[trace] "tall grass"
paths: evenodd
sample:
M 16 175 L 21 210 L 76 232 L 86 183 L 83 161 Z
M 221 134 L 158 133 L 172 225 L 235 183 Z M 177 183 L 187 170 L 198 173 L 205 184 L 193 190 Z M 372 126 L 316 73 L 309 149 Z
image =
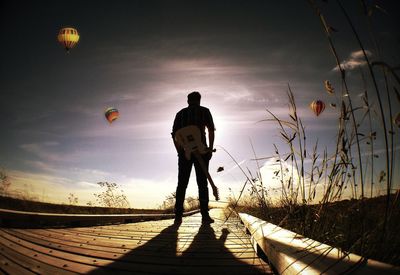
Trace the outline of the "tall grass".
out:
M 398 219 L 400 218 L 400 208 L 398 204 L 390 207 L 390 216 L 382 215 L 387 206 L 387 198 L 381 199 L 367 199 L 357 192 L 360 179 L 354 176 L 359 171 L 351 152 L 357 141 L 354 137 L 355 131 L 350 118 L 350 112 L 356 112 L 346 104 L 346 97 L 341 102 L 342 107 L 338 112 L 337 144 L 333 154 L 329 154 L 328 148 L 319 149 L 320 140 L 312 144 L 307 143 L 307 133 L 300 117 L 297 112 L 296 100 L 289 85 L 288 87 L 289 109 L 288 119 L 280 118 L 267 109 L 271 117 L 263 121 L 276 123 L 282 139 L 286 145 L 283 149 L 274 144 L 277 167 L 273 174 L 280 180 L 280 200 L 277 204 L 273 204 L 267 188 L 270 179 L 262 178 L 260 171 L 255 179 L 249 170 L 246 174 L 246 184 L 250 183 L 250 196 L 245 196 L 243 188 L 238 198 L 232 199 L 231 204 L 232 208 L 253 212 L 257 216 L 311 238 L 363 255 L 391 262 L 395 264 L 400 264 L 400 257 L 396 247 L 400 244 Z M 377 134 L 373 131 L 369 136 L 363 137 L 360 141 L 373 142 Z M 387 179 L 383 170 L 378 176 L 378 185 Z M 351 201 L 342 201 L 348 194 L 347 189 L 351 189 Z M 390 194 L 389 201 L 396 197 Z M 242 202 L 238 203 L 241 196 Z M 367 165 L 366 161 L 361 165 Z
M 267 109 L 268 118 L 263 121 L 276 123 L 281 138 L 285 145 L 283 149 L 274 144 L 277 167 L 274 174 L 280 183 L 280 200 L 277 205 L 271 205 L 266 188 L 269 179 L 258 177 L 256 181 L 251 180 L 251 176 L 246 175 L 246 183 L 253 183 L 252 192 L 256 191 L 256 196 L 247 197 L 247 200 L 255 200 L 254 205 L 263 205 L 263 208 L 248 207 L 252 203 L 244 202 L 247 207 L 262 217 L 306 236 L 362 255 L 400 264 L 400 256 L 397 248 L 400 244 L 398 219 L 400 218 L 399 193 L 393 196 L 393 176 L 395 169 L 395 129 L 392 124 L 393 116 L 393 106 L 400 104 L 400 98 L 397 87 L 400 83 L 400 79 L 393 68 L 381 60 L 380 47 L 376 38 L 374 56 L 379 60 L 372 61 L 349 14 L 340 0 L 335 0 L 348 25 L 356 44 L 364 57 L 367 73 L 360 70 L 364 85 L 361 102 L 350 88 L 350 82 L 336 46 L 336 38 L 332 27 L 326 19 L 317 3 L 312 0 L 308 0 L 320 23 L 338 70 L 342 90 L 335 91 L 337 118 L 336 143 L 331 153 L 318 139 L 312 144 L 308 141 L 305 127 L 298 113 L 294 94 L 289 84 L 287 93 L 289 105 L 288 117 L 279 117 Z M 378 157 L 377 140 L 383 140 L 384 170 L 378 172 L 376 166 Z M 385 197 L 373 199 L 373 189 L 385 182 Z M 371 25 L 371 13 L 365 12 L 366 21 Z M 342 201 L 350 193 L 352 201 Z M 377 118 L 381 126 L 376 127 L 373 122 Z M 360 1 L 365 10 L 367 6 L 364 1 Z M 371 188 L 368 199 L 367 186 Z M 383 89 L 378 84 L 378 80 L 382 83 Z M 239 204 L 236 198 L 233 205 Z M 386 100 L 388 105 L 383 105 Z
M 392 185 L 394 161 L 394 131 L 392 122 L 393 116 L 390 91 L 389 90 L 389 80 L 384 69 L 383 72 L 383 77 L 385 85 L 385 92 L 386 92 L 388 108 L 384 107 L 382 96 L 382 92 L 378 84 L 377 75 L 373 68 L 372 62 L 366 52 L 366 48 L 360 37 L 359 33 L 353 23 L 353 20 L 340 0 L 335 0 L 345 18 L 362 53 L 368 68 L 368 72 L 373 84 L 373 88 L 378 104 L 378 110 L 382 128 L 381 133 L 384 139 L 386 168 L 386 191 L 387 199 L 385 211 L 385 217 L 383 223 L 383 239 L 386 229 L 386 225 L 388 221 L 391 207 L 390 195 L 392 191 Z M 351 100 L 351 96 L 348 92 L 345 70 L 340 66 L 340 60 L 333 41 L 328 23 L 326 21 L 321 11 L 313 0 L 308 0 L 318 16 L 325 32 L 327 39 L 340 71 L 343 85 L 348 96 L 350 108 L 353 110 Z M 371 27 L 371 17 L 372 13 L 368 10 L 378 6 L 368 6 L 366 2 L 362 0 L 360 2 L 364 9 L 364 13 L 368 22 L 370 34 L 373 39 L 375 46 L 375 51 L 378 58 L 381 57 L 379 45 Z M 359 162 L 359 171 L 362 191 L 361 198 L 364 199 L 363 165 L 361 161 L 360 146 L 358 127 L 359 124 L 355 121 L 354 111 L 351 111 L 357 143 Z M 399 77 L 391 69 L 391 72 L 398 81 Z M 387 64 L 381 60 L 374 64 Z M 364 97 L 368 98 L 368 92 L 366 89 Z M 375 156 L 372 152 L 372 158 Z M 390 130 L 387 129 L 389 125 Z M 389 141 L 390 134 L 390 143 Z

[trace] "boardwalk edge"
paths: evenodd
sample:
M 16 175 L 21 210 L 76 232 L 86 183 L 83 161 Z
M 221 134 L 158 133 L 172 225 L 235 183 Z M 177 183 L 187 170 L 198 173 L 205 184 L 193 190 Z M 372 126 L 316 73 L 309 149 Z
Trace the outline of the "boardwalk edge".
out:
M 175 215 L 173 214 L 108 214 L 104 215 L 100 214 L 68 214 L 46 213 L 19 211 L 4 209 L 0 209 L 0 227 L 30 227 L 63 226 L 78 226 L 101 225 L 109 224 L 128 223 L 145 221 L 167 219 L 173 219 Z M 183 216 L 188 216 L 200 212 L 200 210 L 194 210 L 183 213 Z
M 365 258 L 355 254 L 346 252 L 330 246 L 305 237 L 245 213 L 239 213 L 239 216 L 245 226 L 247 231 L 251 236 L 251 241 L 257 253 L 262 251 L 279 274 L 351 274 L 400 274 L 400 268 L 389 264 Z

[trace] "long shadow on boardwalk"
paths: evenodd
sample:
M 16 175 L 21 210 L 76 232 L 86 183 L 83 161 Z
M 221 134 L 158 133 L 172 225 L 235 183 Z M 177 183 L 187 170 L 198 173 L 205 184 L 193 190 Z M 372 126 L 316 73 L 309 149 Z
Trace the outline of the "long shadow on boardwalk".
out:
M 213 228 L 209 225 L 201 225 L 196 235 L 193 240 L 187 240 L 190 244 L 188 248 L 181 251 L 177 251 L 177 245 L 185 244 L 181 239 L 178 244 L 178 226 L 172 225 L 161 231 L 159 235 L 148 241 L 143 245 L 132 250 L 108 266 L 100 267 L 90 274 L 179 274 L 238 274 L 264 274 L 268 273 L 259 266 L 257 267 L 239 260 L 231 253 L 225 245 L 225 242 L 229 233 L 228 229 L 222 229 L 222 233 L 219 239 L 217 239 Z

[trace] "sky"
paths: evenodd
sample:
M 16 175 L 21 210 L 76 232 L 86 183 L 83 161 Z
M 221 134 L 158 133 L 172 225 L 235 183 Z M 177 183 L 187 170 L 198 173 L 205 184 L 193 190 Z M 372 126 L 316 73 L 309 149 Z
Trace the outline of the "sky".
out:
M 222 200 L 240 191 L 246 179 L 236 164 L 255 173 L 258 165 L 263 167 L 264 179 L 270 177 L 273 169 L 270 159 L 257 162 L 251 159 L 274 156 L 274 144 L 286 151 L 275 123 L 262 121 L 269 118 L 266 108 L 281 117 L 288 117 L 288 84 L 294 93 L 299 113 L 306 128 L 310 146 L 317 140 L 321 148 L 333 149 L 337 127 L 338 111 L 328 106 L 335 99 L 324 90 L 324 80 L 328 80 L 340 91 L 340 75 L 319 19 L 307 1 L 120 1 L 1 1 L 0 125 L 0 167 L 11 179 L 10 193 L 45 201 L 67 203 L 69 194 L 73 193 L 82 205 L 95 200 L 93 194 L 102 192 L 96 182 L 116 182 L 128 197 L 132 208 L 156 208 L 175 190 L 177 181 L 177 158 L 170 134 L 175 113 L 187 106 L 186 95 L 195 90 L 202 94 L 202 105 L 210 109 L 216 126 L 215 153 L 210 164 L 210 172 L 220 190 Z M 400 37 L 396 15 L 399 5 L 397 1 L 366 1 L 371 6 L 378 5 L 371 16 L 374 30 L 381 49 L 379 54 L 367 30 L 367 24 L 359 1 L 342 1 L 353 20 L 371 60 L 384 60 L 393 66 L 400 65 L 399 51 Z M 368 72 L 357 43 L 336 1 L 315 1 L 334 30 L 333 38 L 357 105 L 362 105 L 359 95 L 364 89 L 359 71 Z M 75 27 L 80 35 L 79 43 L 68 54 L 57 41 L 58 31 L 64 27 Z M 327 103 L 325 111 L 317 118 L 307 106 L 317 98 Z M 105 120 L 104 111 L 109 107 L 116 107 L 121 117 L 111 124 Z M 193 172 L 187 195 L 197 197 L 197 189 Z M 377 115 L 373 121 L 375 129 L 381 128 Z M 399 102 L 393 100 L 393 109 L 399 111 Z M 216 173 L 219 166 L 225 167 L 223 172 Z M 382 143 L 377 143 L 378 151 L 383 149 Z

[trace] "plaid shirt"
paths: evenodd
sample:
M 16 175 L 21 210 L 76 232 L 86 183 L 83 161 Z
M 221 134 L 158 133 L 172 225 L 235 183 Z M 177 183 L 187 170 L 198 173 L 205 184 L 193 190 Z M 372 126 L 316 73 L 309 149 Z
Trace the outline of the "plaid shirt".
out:
M 172 137 L 174 138 L 176 131 L 184 127 L 191 125 L 195 125 L 199 127 L 201 134 L 202 142 L 207 146 L 205 131 L 205 126 L 209 130 L 215 131 L 215 128 L 212 116 L 208 108 L 198 105 L 189 105 L 189 106 L 181 110 L 176 114 L 172 130 Z

